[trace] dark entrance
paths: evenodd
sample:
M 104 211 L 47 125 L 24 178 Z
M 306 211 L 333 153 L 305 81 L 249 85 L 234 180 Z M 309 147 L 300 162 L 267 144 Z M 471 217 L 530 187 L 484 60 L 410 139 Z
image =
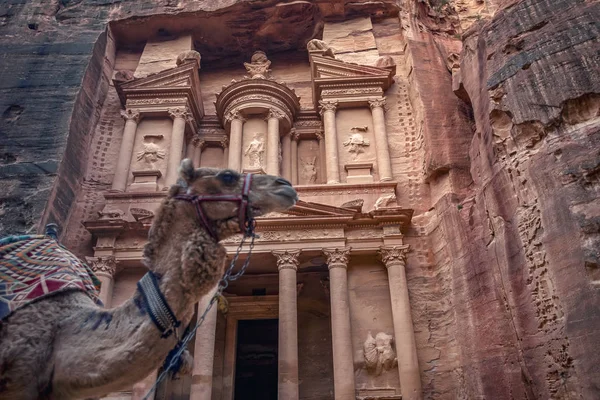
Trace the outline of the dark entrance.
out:
M 278 320 L 273 318 L 268 320 L 239 320 L 238 325 L 235 382 L 235 400 L 277 400 L 278 372 Z

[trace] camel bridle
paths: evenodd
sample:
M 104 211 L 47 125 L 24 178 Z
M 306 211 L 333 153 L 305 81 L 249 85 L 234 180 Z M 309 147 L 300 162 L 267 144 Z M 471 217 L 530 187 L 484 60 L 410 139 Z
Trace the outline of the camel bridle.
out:
M 214 229 L 202 206 L 202 202 L 213 202 L 222 201 L 239 202 L 238 216 L 239 220 L 240 232 L 244 234 L 251 234 L 254 227 L 254 221 L 251 212 L 249 197 L 253 174 L 248 173 L 242 176 L 244 180 L 241 193 L 240 194 L 198 195 L 182 194 L 174 196 L 175 199 L 189 202 L 194 205 L 198 219 L 210 235 L 217 241 L 219 240 L 217 233 Z

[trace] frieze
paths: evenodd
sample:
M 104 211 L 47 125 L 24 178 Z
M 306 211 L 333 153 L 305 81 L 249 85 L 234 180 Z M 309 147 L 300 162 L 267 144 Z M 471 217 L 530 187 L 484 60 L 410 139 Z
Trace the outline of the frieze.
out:
M 153 105 L 174 104 L 179 104 L 184 103 L 188 100 L 185 98 L 154 98 L 152 99 L 130 99 L 126 102 L 128 106 L 141 105 Z
M 319 196 L 340 195 L 363 194 L 369 194 L 374 192 L 374 190 L 379 190 L 382 194 L 389 193 L 393 193 L 393 188 L 371 188 L 349 189 L 343 189 L 337 190 L 333 189 L 321 190 L 303 190 L 299 188 L 298 192 L 305 196 Z
M 318 229 L 314 230 L 305 229 L 301 230 L 273 231 L 259 231 L 258 233 L 259 237 L 254 242 L 270 242 L 277 241 L 282 242 L 321 239 L 326 239 L 343 238 L 344 236 L 342 231 L 338 229 Z M 222 243 L 239 243 L 241 240 L 241 235 L 236 235 L 222 241 Z
M 315 120 L 306 120 L 302 121 L 296 121 L 295 123 L 295 127 L 298 128 L 319 128 L 323 127 L 321 121 Z
M 382 88 L 365 87 L 367 88 L 339 89 L 327 89 L 322 91 L 322 96 L 356 95 L 383 94 Z
M 346 232 L 346 238 L 350 240 L 371 239 L 380 239 L 384 236 L 382 230 L 368 229 L 370 230 L 352 230 Z

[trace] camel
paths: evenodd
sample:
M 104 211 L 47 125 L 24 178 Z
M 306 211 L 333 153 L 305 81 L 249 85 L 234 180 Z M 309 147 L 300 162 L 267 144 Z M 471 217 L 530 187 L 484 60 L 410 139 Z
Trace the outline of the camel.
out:
M 103 309 L 82 291 L 61 292 L 17 309 L 0 324 L 0 398 L 5 400 L 46 399 L 60 400 L 98 397 L 130 387 L 157 369 L 177 342 L 176 334 L 164 338 L 143 307 L 143 300 L 139 288 L 124 304 L 112 309 Z M 157 213 L 148 235 L 148 241 L 144 248 L 143 261 L 146 267 L 160 278 L 158 286 L 182 327 L 188 326 L 193 316 L 195 305 L 202 297 L 214 289 L 223 273 L 227 256 L 225 248 L 218 242 L 243 230 L 240 221 L 245 218 L 240 212 L 241 202 L 227 200 L 202 202 L 199 206 L 205 215 L 207 226 L 202 222 L 195 204 L 185 199 L 195 195 L 241 195 L 244 186 L 249 184 L 248 203 L 248 219 L 270 212 L 284 210 L 294 205 L 298 199 L 297 194 L 288 181 L 279 177 L 267 175 L 253 175 L 251 181 L 237 171 L 208 168 L 195 169 L 191 161 L 187 159 L 181 163 L 180 174 L 184 182 L 172 186 Z

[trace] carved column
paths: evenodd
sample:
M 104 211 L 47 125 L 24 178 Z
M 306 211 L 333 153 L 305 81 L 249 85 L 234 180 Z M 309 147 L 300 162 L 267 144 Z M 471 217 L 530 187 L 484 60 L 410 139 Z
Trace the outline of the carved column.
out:
M 189 159 L 193 161 L 196 148 L 195 143 L 197 139 L 196 137 L 192 137 L 194 138 L 190 138 L 189 142 L 187 144 L 186 149 L 186 153 L 185 158 Z M 195 163 L 194 166 L 196 165 Z
M 327 183 L 339 183 L 340 179 L 339 168 L 339 160 L 337 144 L 336 110 L 338 101 L 320 100 L 319 103 L 321 106 L 321 114 L 323 119 L 325 139 L 326 157 Z
M 116 260 L 114 256 L 108 256 L 106 257 L 86 257 L 87 262 L 90 267 L 101 283 L 100 293 L 99 295 L 100 299 L 103 303 L 105 308 L 110 308 L 111 304 L 114 281 L 114 277 L 116 270 Z
M 277 262 L 279 273 L 279 332 L 278 393 L 278 398 L 283 399 L 296 400 L 299 398 L 298 377 L 298 342 L 297 309 L 297 282 L 296 273 L 298 265 L 298 257 L 301 250 L 284 250 L 272 252 L 277 258 Z
M 280 140 L 279 129 L 280 119 L 284 118 L 283 114 L 277 110 L 271 109 L 267 116 L 268 129 L 267 132 L 267 143 L 266 166 L 266 173 L 272 175 L 279 175 L 279 150 Z
M 422 393 L 419 368 L 418 363 L 408 290 L 405 272 L 406 256 L 409 249 L 407 245 L 388 247 L 381 247 L 380 252 L 382 260 L 386 267 L 388 272 L 389 287 L 391 299 L 393 321 L 396 346 L 402 399 L 411 400 L 422 400 Z
M 204 139 L 196 138 L 194 138 L 194 146 L 193 163 L 196 168 L 200 167 L 201 163 L 201 160 L 202 152 L 205 146 L 206 142 Z
M 374 134 L 376 146 L 377 161 L 380 181 L 388 181 L 393 179 L 390 155 L 386 129 L 385 116 L 384 114 L 385 98 L 368 101 L 372 111 L 372 115 L 374 130 Z
M 213 304 L 212 308 L 208 312 L 203 323 L 199 328 L 196 333 L 194 348 L 194 361 L 192 375 L 192 380 L 190 394 L 190 400 L 211 400 L 212 392 L 213 374 L 214 352 L 217 317 L 217 304 Z M 214 290 L 202 298 L 198 304 L 197 313 L 199 319 L 202 316 L 214 294 Z
M 299 136 L 295 129 L 292 129 L 291 133 L 291 181 L 293 185 L 297 185 L 299 183 L 298 174 L 298 146 Z
M 228 168 L 229 152 L 229 141 L 227 138 L 223 138 L 220 142 L 220 146 L 222 147 L 223 151 L 223 157 L 222 168 Z
M 173 124 L 169 152 L 166 177 L 165 182 L 165 188 L 169 187 L 177 182 L 179 166 L 182 160 L 183 147 L 185 135 L 186 120 L 190 120 L 191 116 L 187 108 L 182 107 L 168 109 L 169 116 L 173 119 Z
M 236 171 L 241 172 L 242 168 L 242 141 L 243 125 L 245 121 L 242 115 L 237 111 L 227 113 L 226 120 L 230 121 L 230 141 L 228 159 L 228 168 Z
M 291 170 L 292 166 L 291 153 L 291 132 L 282 137 L 282 176 L 289 181 L 293 180 L 291 177 L 292 175 Z
M 112 191 L 125 191 L 127 183 L 135 139 L 138 123 L 140 119 L 140 113 L 136 110 L 128 109 L 124 111 L 121 111 L 121 115 L 126 121 L 123 133 L 123 137 L 118 157 L 115 173 L 113 180 L 112 187 Z
M 316 136 L 318 140 L 319 146 L 319 183 L 326 182 L 326 161 L 325 163 L 326 157 L 325 144 L 324 135 L 322 131 L 317 131 Z
M 340 248 L 322 249 L 327 258 L 330 278 L 331 317 L 332 327 L 333 356 L 334 372 L 334 388 L 335 400 L 346 400 L 355 398 L 355 388 L 353 355 L 347 277 L 347 267 L 351 248 Z

